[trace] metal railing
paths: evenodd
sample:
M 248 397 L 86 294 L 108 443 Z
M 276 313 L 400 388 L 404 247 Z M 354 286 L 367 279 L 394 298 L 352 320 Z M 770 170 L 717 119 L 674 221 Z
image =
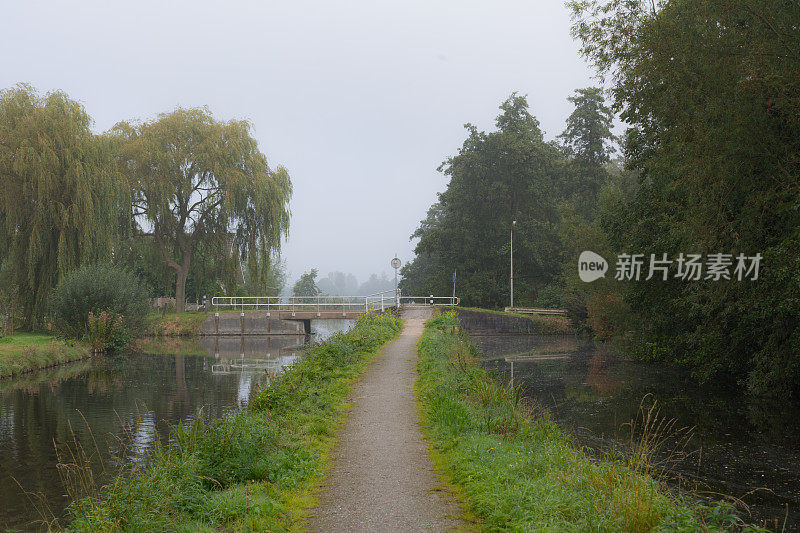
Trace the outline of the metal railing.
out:
M 392 290 L 364 296 L 324 296 L 302 297 L 283 297 L 279 296 L 269 297 L 246 296 L 248 297 L 220 296 L 212 297 L 212 305 L 217 309 L 221 307 L 226 308 L 238 309 L 242 311 L 248 310 L 296 312 L 316 312 L 318 315 L 323 312 L 367 312 L 382 311 L 399 305 L 399 293 Z
M 428 296 L 399 296 L 400 305 L 416 305 L 439 306 L 458 306 L 461 298 L 448 296 L 446 297 L 438 297 L 432 295 Z
M 382 311 L 403 305 L 458 306 L 461 299 L 457 297 L 413 296 L 402 296 L 400 291 L 391 290 L 364 296 L 315 296 L 311 297 L 253 296 L 217 296 L 212 298 L 212 304 L 217 312 L 221 308 L 227 308 L 244 311 L 249 310 L 287 312 L 316 312 L 319 317 L 322 312 L 369 312 Z

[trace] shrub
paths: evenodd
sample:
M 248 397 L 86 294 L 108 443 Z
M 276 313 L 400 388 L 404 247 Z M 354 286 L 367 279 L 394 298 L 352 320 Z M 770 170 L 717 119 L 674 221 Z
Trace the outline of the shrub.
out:
M 607 340 L 616 334 L 622 333 L 631 316 L 630 309 L 620 294 L 616 292 L 609 292 L 607 293 L 598 293 L 591 296 L 586 303 L 588 312 L 588 321 L 596 338 L 600 340 Z
M 130 335 L 121 315 L 113 315 L 103 311 L 96 315 L 89 311 L 87 326 L 87 336 L 93 352 L 108 351 L 118 351 L 126 347 L 130 341 Z
M 50 302 L 50 311 L 56 328 L 64 335 L 74 338 L 82 338 L 88 333 L 89 313 L 98 316 L 104 311 L 110 316 L 123 316 L 126 330 L 131 334 L 138 334 L 142 330 L 145 317 L 149 309 L 148 292 L 142 282 L 133 274 L 128 271 L 109 265 L 92 265 L 81 268 L 65 277 L 54 292 Z
M 539 289 L 536 299 L 534 303 L 536 307 L 549 308 L 558 308 L 562 307 L 564 297 L 563 290 L 560 286 L 551 284 Z

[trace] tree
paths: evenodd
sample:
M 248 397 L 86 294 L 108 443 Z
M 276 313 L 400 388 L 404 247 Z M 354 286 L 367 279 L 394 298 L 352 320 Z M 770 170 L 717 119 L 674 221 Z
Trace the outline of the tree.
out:
M 53 92 L 41 97 L 31 86 L 20 86 L 0 92 L 0 255 L 8 272 L 6 282 L 14 287 L 13 292 L 21 304 L 27 327 L 34 327 L 42 323 L 49 293 L 69 271 L 81 265 L 109 257 L 116 232 L 121 202 L 125 199 L 112 166 L 110 145 L 106 139 L 93 135 L 90 129 L 91 119 L 82 106 L 62 92 Z
M 293 286 L 293 296 L 298 297 L 314 297 L 319 295 L 320 291 L 316 284 L 316 278 L 318 274 L 318 270 L 314 268 L 303 274 L 301 276 Z
M 763 254 L 763 268 L 757 283 L 732 281 L 681 283 L 673 279 L 662 282 L 627 284 L 622 295 L 638 320 L 637 338 L 673 360 L 690 366 L 704 379 L 724 378 L 745 381 L 752 391 L 800 395 L 800 283 L 796 274 L 800 241 L 800 92 L 800 3 L 780 0 L 679 0 L 652 2 L 630 0 L 572 1 L 575 18 L 573 33 L 582 41 L 582 51 L 612 83 L 613 107 L 631 127 L 623 144 L 627 167 L 637 172 L 640 185 L 632 198 L 599 215 L 612 248 L 645 254 L 714 253 Z
M 290 216 L 288 206 L 292 190 L 289 175 L 283 167 L 271 169 L 250 133 L 250 124 L 245 121 L 217 122 L 206 109 L 179 109 L 160 116 L 155 121 L 134 126 L 127 123 L 119 123 L 111 133 L 119 142 L 118 159 L 120 167 L 129 178 L 133 196 L 133 216 L 140 233 L 151 233 L 164 261 L 176 273 L 175 292 L 177 311 L 184 310 L 187 282 L 194 254 L 200 246 L 216 257 L 235 254 L 247 259 L 248 273 L 260 284 L 270 265 L 270 255 L 280 247 L 280 238 L 288 234 Z
M 368 279 L 358 287 L 357 295 L 370 295 L 385 291 L 394 290 L 394 281 L 388 278 L 385 272 L 382 272 L 380 277 L 374 273 L 370 275 Z
M 615 140 L 611 130 L 613 119 L 613 113 L 605 104 L 601 88 L 585 88 L 576 90 L 575 95 L 567 98 L 576 107 L 568 118 L 565 130 L 559 137 L 564 142 L 564 149 L 569 162 L 566 173 L 565 193 L 569 201 L 573 203 L 580 214 L 588 218 L 596 208 L 597 196 L 600 188 L 608 177 L 605 166 L 609 161 L 614 149 L 611 143 Z
M 415 251 L 414 266 L 404 269 L 404 276 L 415 274 L 415 287 L 409 287 L 410 277 L 403 285 L 404 290 L 425 290 L 437 294 L 448 294 L 452 291 L 451 277 L 454 269 L 458 268 L 460 289 L 465 304 L 497 307 L 507 305 L 509 290 L 509 239 L 512 222 L 516 221 L 514 254 L 516 299 L 521 303 L 532 302 L 538 289 L 548 284 L 558 270 L 558 244 L 555 229 L 558 190 L 556 185 L 561 172 L 562 158 L 557 146 L 544 142 L 538 121 L 530 114 L 525 97 L 513 94 L 500 105 L 501 112 L 496 121 L 497 130 L 486 134 L 467 123 L 468 136 L 458 154 L 445 161 L 438 169 L 450 178 L 449 184 L 412 238 L 419 238 Z M 423 266 L 417 261 L 437 262 Z
M 245 278 L 245 286 L 248 294 L 262 296 L 278 296 L 283 290 L 286 284 L 286 273 L 285 266 L 278 254 L 271 258 L 266 270 L 262 268 L 262 264 L 251 265 L 248 263 L 244 272 Z M 257 275 L 253 275 L 254 271 Z
M 613 113 L 606 105 L 602 90 L 598 88 L 577 89 L 574 96 L 567 99 L 576 107 L 568 118 L 565 130 L 559 137 L 564 144 L 563 149 L 567 159 L 563 185 L 564 202 L 559 206 L 558 231 L 561 243 L 561 262 L 562 274 L 556 286 L 551 286 L 547 289 L 554 294 L 560 288 L 562 299 L 556 306 L 565 306 L 578 329 L 585 329 L 589 317 L 587 313 L 587 301 L 596 299 L 596 293 L 613 291 L 613 287 L 602 281 L 589 285 L 579 280 L 575 275 L 574 267 L 582 250 L 592 250 L 601 254 L 606 251 L 606 239 L 597 217 L 599 196 L 603 187 L 611 187 L 609 181 L 621 178 L 620 168 L 609 160 L 614 150 L 612 143 L 615 139 L 611 132 Z M 603 298 L 602 301 L 616 301 L 616 298 Z M 543 300 L 536 305 L 546 306 Z
M 337 271 L 328 273 L 326 278 L 321 279 L 318 285 L 321 291 L 329 295 L 342 296 L 349 296 L 358 294 L 359 285 L 355 276 L 351 273 L 346 273 Z

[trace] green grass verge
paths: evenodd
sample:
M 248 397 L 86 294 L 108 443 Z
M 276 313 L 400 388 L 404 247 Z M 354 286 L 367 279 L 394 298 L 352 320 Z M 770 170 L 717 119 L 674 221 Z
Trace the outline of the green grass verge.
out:
M 144 336 L 156 336 L 157 337 L 166 336 L 195 336 L 199 334 L 199 329 L 202 322 L 211 314 L 204 312 L 167 313 L 163 318 L 160 313 L 152 313 L 146 317 Z
M 552 420 L 521 400 L 521 389 L 502 385 L 474 362 L 475 351 L 462 331 L 455 313 L 447 313 L 429 321 L 418 345 L 419 352 L 417 392 L 425 435 L 432 444 L 434 461 L 447 481 L 460 492 L 470 512 L 478 518 L 482 529 L 490 531 L 686 531 L 757 530 L 743 524 L 729 505 L 704 506 L 678 498 L 645 473 L 646 465 L 630 465 L 625 461 L 597 461 L 589 458 L 575 446 Z
M 480 308 L 466 307 L 462 307 L 462 309 L 479 312 L 491 313 L 496 315 L 509 316 L 521 318 L 528 320 L 533 324 L 533 333 L 541 335 L 575 335 L 575 329 L 569 317 L 559 316 L 531 315 L 516 313 L 509 313 L 499 310 Z
M 327 467 L 327 455 L 335 439 L 335 432 L 347 413 L 347 397 L 352 383 L 383 345 L 397 335 L 401 328 L 400 319 L 388 314 L 364 316 L 350 332 L 337 334 L 308 350 L 304 358 L 268 387 L 258 392 L 247 408 L 225 420 L 200 422 L 174 429 L 172 445 L 154 447 L 141 466 L 131 465 L 103 489 L 93 489 L 82 481 L 88 477 L 78 464 L 73 466 L 67 487 L 81 486 L 88 495 L 73 505 L 70 530 L 81 531 L 288 531 L 302 530 L 309 507 L 313 504 L 313 493 Z
M 72 341 L 61 340 L 47 334 L 19 332 L 15 332 L 13 335 L 0 338 L 0 377 L 7 377 L 35 370 L 86 358 L 90 355 L 88 346 Z

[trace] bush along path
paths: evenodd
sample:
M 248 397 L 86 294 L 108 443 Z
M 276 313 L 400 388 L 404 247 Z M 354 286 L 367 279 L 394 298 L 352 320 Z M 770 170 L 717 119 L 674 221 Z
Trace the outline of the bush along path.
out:
M 202 421 L 174 429 L 172 444 L 155 447 L 141 465 L 129 465 L 106 486 L 98 489 L 80 482 L 88 478 L 77 465 L 63 465 L 68 487 L 82 486 L 82 494 L 72 494 L 78 500 L 72 505 L 69 529 L 77 531 L 112 531 L 125 530 L 148 531 L 296 531 L 304 528 L 307 510 L 313 503 L 312 492 L 326 468 L 327 454 L 334 441 L 335 431 L 347 413 L 347 399 L 351 384 L 385 343 L 394 338 L 401 329 L 400 319 L 388 314 L 364 316 L 349 333 L 336 335 L 308 350 L 302 360 L 253 398 L 249 406 L 226 420 Z
M 434 460 L 444 475 L 462 495 L 471 512 L 477 516 L 484 530 L 549 531 L 761 531 L 743 523 L 728 505 L 705 506 L 677 498 L 643 471 L 645 467 L 623 461 L 601 462 L 589 460 L 544 413 L 538 412 L 522 400 L 520 389 L 501 384 L 474 362 L 475 352 L 454 313 L 447 313 L 429 321 L 418 345 L 419 352 L 417 392 L 423 418 L 424 431 L 434 447 Z
M 320 504 L 310 522 L 311 530 L 322 532 L 365 531 L 445 531 L 464 526 L 461 509 L 444 490 L 429 457 L 428 448 L 422 436 L 413 390 L 415 378 L 416 348 L 426 318 L 430 316 L 430 308 L 403 310 L 404 330 L 400 337 L 384 348 L 354 389 L 351 409 L 332 457 L 332 470 L 324 482 L 324 489 L 319 498 Z

